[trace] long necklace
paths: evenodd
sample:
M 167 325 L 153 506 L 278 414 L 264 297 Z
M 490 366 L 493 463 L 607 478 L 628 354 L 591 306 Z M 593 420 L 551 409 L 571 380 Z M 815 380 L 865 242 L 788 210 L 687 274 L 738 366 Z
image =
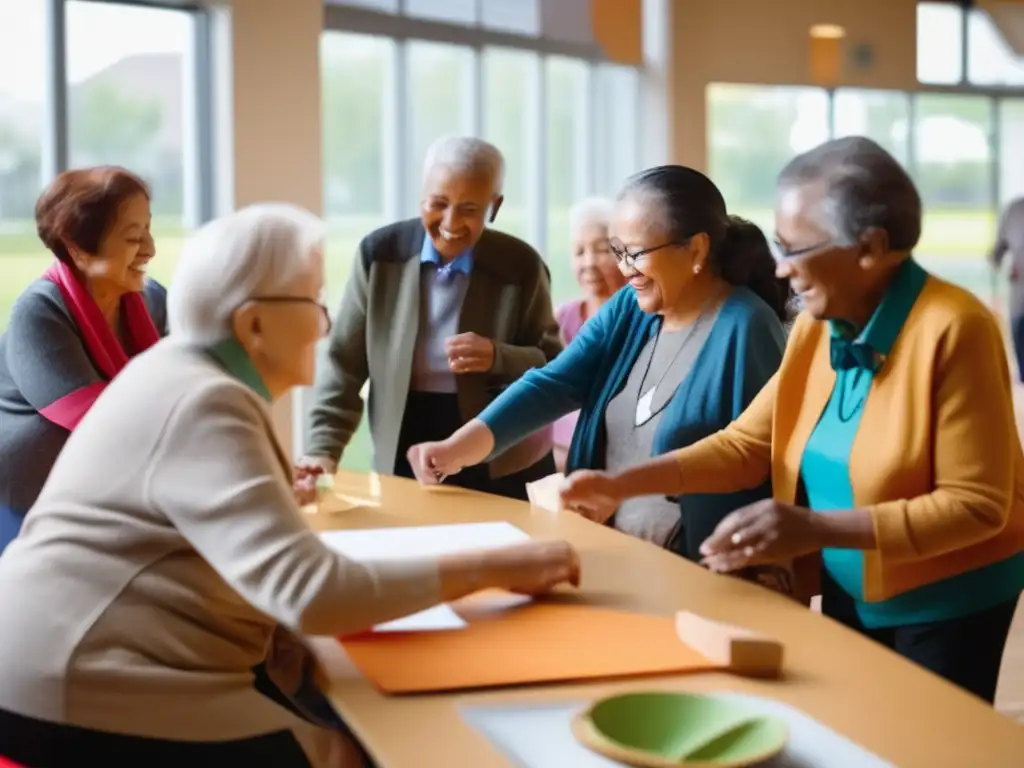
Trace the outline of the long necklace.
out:
M 657 382 L 645 393 L 644 388 L 662 333 L 660 329 L 656 337 L 637 392 L 642 393 L 637 400 L 635 416 L 635 426 L 641 426 L 654 416 L 653 403 L 656 391 L 672 369 L 679 356 L 706 318 L 708 310 L 718 297 L 717 292 L 704 306 Z

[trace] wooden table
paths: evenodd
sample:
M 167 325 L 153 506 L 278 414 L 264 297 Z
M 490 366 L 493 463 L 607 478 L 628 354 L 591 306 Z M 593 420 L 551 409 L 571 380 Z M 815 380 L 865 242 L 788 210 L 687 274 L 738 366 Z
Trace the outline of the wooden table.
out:
M 968 694 L 826 618 L 763 588 L 712 574 L 661 549 L 572 515 L 535 510 L 523 503 L 456 490 L 424 491 L 411 481 L 340 472 L 335 491 L 360 501 L 360 507 L 343 513 L 310 515 L 311 526 L 319 530 L 494 521 L 508 521 L 535 537 L 565 538 L 575 544 L 582 558 L 583 589 L 622 596 L 636 611 L 669 615 L 681 609 L 762 631 L 785 642 L 785 680 L 755 681 L 717 673 L 628 680 L 585 685 L 550 685 L 475 693 L 394 697 L 385 696 L 345 664 L 331 669 L 330 699 L 382 768 L 440 768 L 509 766 L 492 744 L 463 721 L 455 704 L 503 701 L 587 700 L 623 690 L 664 689 L 695 691 L 729 690 L 774 698 L 794 706 L 901 768 L 1024 766 L 1024 729 Z

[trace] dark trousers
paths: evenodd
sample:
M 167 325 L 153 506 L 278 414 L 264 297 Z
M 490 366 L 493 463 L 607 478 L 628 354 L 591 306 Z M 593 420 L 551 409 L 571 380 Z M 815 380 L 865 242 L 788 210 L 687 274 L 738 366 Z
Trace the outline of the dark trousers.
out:
M 1018 373 L 1019 381 L 1024 382 L 1024 313 L 1015 315 L 1011 319 L 1011 332 L 1013 345 L 1018 368 Z
M 407 400 L 400 433 L 394 471 L 396 477 L 415 478 L 406 456 L 408 448 L 420 443 L 444 440 L 463 425 L 456 394 L 410 392 Z M 499 478 L 492 479 L 489 475 L 487 464 L 464 468 L 460 473 L 445 480 L 445 484 L 524 501 L 528 500 L 526 485 L 556 472 L 553 454 L 549 453 L 531 466 L 519 472 Z
M 822 613 L 838 621 L 990 703 L 994 701 L 1003 652 L 1018 600 L 1012 600 L 969 615 L 949 620 L 871 629 L 864 626 L 857 615 L 853 598 L 823 571 L 822 578 Z
M 114 734 L 43 721 L 0 710 L 0 755 L 26 768 L 80 768 L 87 765 L 105 766 L 109 768 L 181 768 L 185 766 L 227 766 L 231 765 L 274 768 L 309 768 L 310 762 L 292 734 L 286 731 L 239 740 L 220 742 L 187 742 Z

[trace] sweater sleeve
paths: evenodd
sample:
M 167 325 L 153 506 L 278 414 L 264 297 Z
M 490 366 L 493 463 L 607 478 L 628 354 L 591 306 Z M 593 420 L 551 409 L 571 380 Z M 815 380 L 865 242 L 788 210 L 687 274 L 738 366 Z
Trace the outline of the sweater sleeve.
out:
M 50 421 L 69 430 L 74 429 L 107 384 L 96 369 L 74 324 L 64 309 L 55 285 L 50 296 L 49 286 L 36 285 L 29 288 L 14 304 L 6 333 L 6 365 L 18 390 L 28 403 Z
M 183 400 L 173 413 L 150 467 L 146 483 L 148 498 L 222 578 L 255 607 L 294 630 L 309 635 L 338 635 L 350 633 L 436 605 L 441 597 L 436 560 L 412 559 L 399 562 L 354 562 L 330 550 L 306 524 L 293 497 L 290 482 L 278 460 L 260 406 L 233 382 L 206 387 Z
M 732 405 L 735 420 L 725 428 L 698 442 L 677 451 L 676 457 L 680 464 L 685 485 L 682 494 L 721 494 L 756 488 L 770 478 L 772 433 L 776 394 L 779 381 L 779 369 L 787 342 L 779 321 L 767 322 L 765 318 L 754 317 L 738 335 L 735 360 L 737 383 L 733 389 L 734 399 Z M 798 320 L 790 344 L 799 344 L 801 326 Z
M 361 391 L 369 376 L 366 342 L 366 318 L 368 299 L 368 244 L 365 239 L 359 247 L 327 345 L 327 352 L 318 366 L 314 401 L 309 413 L 309 455 L 326 457 L 338 462 L 359 425 L 365 406 Z
M 1012 400 L 1012 391 L 1004 343 L 995 319 L 986 309 L 980 306 L 959 316 L 943 338 L 937 360 L 933 397 L 934 451 L 934 491 L 918 497 L 881 503 L 868 508 L 874 525 L 879 556 L 889 564 L 934 557 L 981 542 L 998 534 L 1005 527 L 1013 501 L 1015 463 L 1020 461 L 1020 446 Z
M 494 361 L 490 372 L 508 378 L 518 378 L 529 370 L 543 366 L 558 355 L 564 349 L 559 328 L 553 313 L 548 272 L 538 255 L 535 276 L 524 289 L 524 298 L 519 331 L 514 343 L 494 342 Z
M 568 347 L 544 367 L 530 370 L 507 389 L 478 416 L 488 427 L 494 436 L 495 448 L 489 460 L 543 427 L 547 426 L 562 416 L 578 409 L 584 404 L 593 386 L 598 385 L 597 374 L 603 359 L 608 352 L 606 344 L 624 293 L 610 301 L 586 324 Z M 626 299 L 632 301 L 632 296 L 627 294 Z

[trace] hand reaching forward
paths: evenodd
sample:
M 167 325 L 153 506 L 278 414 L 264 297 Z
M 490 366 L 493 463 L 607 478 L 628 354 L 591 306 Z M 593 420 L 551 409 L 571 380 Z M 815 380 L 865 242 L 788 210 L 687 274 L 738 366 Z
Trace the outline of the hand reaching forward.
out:
M 490 586 L 521 594 L 532 595 L 541 594 L 564 582 L 578 587 L 580 581 L 580 564 L 577 552 L 566 541 L 535 541 L 484 552 L 484 569 Z
M 335 464 L 332 460 L 325 457 L 316 457 L 304 456 L 297 462 L 293 472 L 293 491 L 297 504 L 301 506 L 315 502 L 317 497 L 316 487 L 318 478 L 324 474 L 333 474 L 336 469 Z
M 608 473 L 590 470 L 581 470 L 568 475 L 560 490 L 560 499 L 562 508 L 579 514 L 595 522 L 602 524 L 606 523 L 619 507 L 623 499 L 612 478 Z
M 418 482 L 423 485 L 437 485 L 442 483 L 445 478 L 459 473 L 463 467 L 457 463 L 457 459 L 445 442 L 430 442 L 414 445 L 407 451 L 407 459 Z
M 493 367 L 495 354 L 494 342 L 475 333 L 468 332 L 449 337 L 445 342 L 445 349 L 447 356 L 450 370 L 455 374 L 474 373 L 486 373 Z
M 798 557 L 817 551 L 821 547 L 815 513 L 808 509 L 767 499 L 746 506 L 726 516 L 718 525 L 712 535 L 702 543 L 700 550 L 703 556 L 702 563 L 713 571 L 730 572 L 754 565 L 776 563 L 786 563 Z

